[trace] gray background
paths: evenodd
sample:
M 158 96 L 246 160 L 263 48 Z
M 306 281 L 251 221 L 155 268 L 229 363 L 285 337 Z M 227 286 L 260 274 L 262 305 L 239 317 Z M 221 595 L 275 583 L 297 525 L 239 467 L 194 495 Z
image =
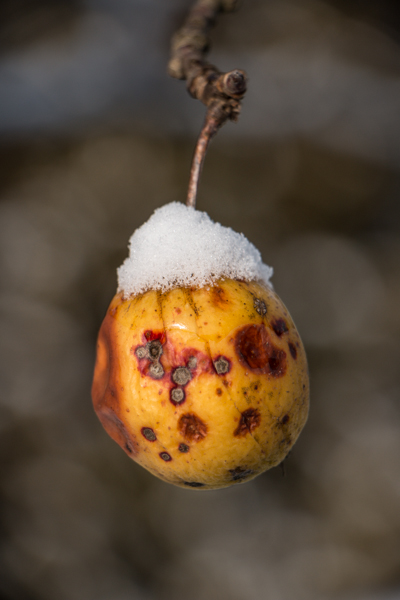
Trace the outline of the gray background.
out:
M 233 489 L 205 493 L 176 489 L 159 481 L 131 461 L 103 431 L 91 408 L 90 393 L 96 334 L 116 286 L 116 269 L 126 256 L 128 237 L 159 206 L 173 200 L 184 201 L 192 151 L 205 109 L 187 95 L 184 84 L 166 77 L 169 40 L 191 2 L 182 0 L 3 0 L 0 6 L 0 450 L 0 596 L 6 600 L 390 600 L 400 599 L 400 410 L 399 401 L 400 257 L 399 220 L 400 126 L 400 26 L 394 1 L 246 0 L 238 13 L 220 18 L 210 59 L 222 69 L 246 68 L 250 86 L 239 123 L 226 125 L 209 148 L 197 205 L 214 219 L 244 233 L 260 250 L 266 263 L 275 266 L 274 286 L 292 313 L 305 343 L 309 359 L 312 407 L 308 424 L 286 463 L 286 477 L 278 468 Z

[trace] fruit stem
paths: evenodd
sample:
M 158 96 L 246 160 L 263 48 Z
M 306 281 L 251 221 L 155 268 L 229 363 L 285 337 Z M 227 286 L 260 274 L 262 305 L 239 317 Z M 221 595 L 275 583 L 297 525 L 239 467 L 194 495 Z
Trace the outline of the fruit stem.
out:
M 199 178 L 209 142 L 219 129 L 228 120 L 237 121 L 241 108 L 241 101 L 246 91 L 247 77 L 244 71 L 237 69 L 224 73 L 206 61 L 205 57 L 210 47 L 209 31 L 214 24 L 217 16 L 221 12 L 230 12 L 236 9 L 239 4 L 238 0 L 197 0 L 189 12 L 184 24 L 173 37 L 171 48 L 171 56 L 168 67 L 169 74 L 173 77 L 186 80 L 188 91 L 192 97 L 200 100 L 207 108 L 205 122 L 199 136 L 194 155 L 190 176 L 187 200 L 187 205 L 195 207 L 196 198 Z

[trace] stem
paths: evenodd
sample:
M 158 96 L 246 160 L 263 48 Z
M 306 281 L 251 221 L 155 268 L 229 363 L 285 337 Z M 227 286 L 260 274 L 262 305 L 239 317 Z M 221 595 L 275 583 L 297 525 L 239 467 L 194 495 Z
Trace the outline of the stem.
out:
M 169 70 L 170 75 L 176 78 L 186 80 L 188 92 L 207 106 L 207 111 L 204 125 L 199 136 L 194 155 L 191 169 L 187 201 L 188 206 L 195 207 L 199 179 L 209 142 L 216 134 L 219 129 L 228 119 L 235 121 L 240 117 L 241 101 L 246 91 L 247 77 L 244 71 L 237 69 L 223 73 L 204 59 L 210 45 L 209 32 L 219 12 L 229 12 L 237 8 L 238 0 L 197 0 L 190 11 L 183 26 L 173 37 Z
M 217 133 L 219 126 L 215 119 L 210 115 L 210 111 L 207 111 L 205 122 L 199 136 L 196 146 L 192 162 L 189 181 L 187 199 L 186 203 L 188 207 L 196 208 L 196 202 L 199 180 L 203 165 L 208 146 L 212 138 Z

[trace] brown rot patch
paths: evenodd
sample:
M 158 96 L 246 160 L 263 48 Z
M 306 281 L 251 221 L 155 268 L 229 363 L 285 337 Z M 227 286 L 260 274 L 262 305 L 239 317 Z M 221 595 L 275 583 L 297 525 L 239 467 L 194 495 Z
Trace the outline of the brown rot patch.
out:
M 178 422 L 178 430 L 184 438 L 190 442 L 198 442 L 205 438 L 207 434 L 207 426 L 196 414 L 192 413 L 188 413 L 181 416 Z
M 297 360 L 297 350 L 295 345 L 291 342 L 289 342 L 288 345 L 290 353 L 293 359 Z
M 269 335 L 264 325 L 248 325 L 243 327 L 237 332 L 235 342 L 235 348 L 239 359 L 244 366 L 256 373 L 270 374 L 275 377 L 280 377 L 284 375 L 286 371 L 286 353 L 277 347 L 272 343 Z
M 174 405 L 178 405 L 183 403 L 185 399 L 185 393 L 183 389 L 177 387 L 170 390 L 170 400 Z
M 223 395 L 221 394 L 223 393 L 221 388 L 217 388 L 216 390 L 216 394 L 219 396 Z
M 112 439 L 117 442 L 126 453 L 131 456 L 137 455 L 139 451 L 137 441 L 133 434 L 130 433 L 125 425 L 117 416 L 114 411 L 107 407 L 104 407 L 97 412 L 99 418 L 103 426 Z
M 240 481 L 246 479 L 251 475 L 255 472 L 254 471 L 245 467 L 240 467 L 240 466 L 230 470 L 229 469 L 229 473 L 232 479 L 232 481 Z
M 264 301 L 259 299 L 255 297 L 254 300 L 253 304 L 256 311 L 259 315 L 264 316 L 267 312 L 267 307 Z
M 190 381 L 192 377 L 191 373 L 189 369 L 185 367 L 178 367 L 173 371 L 172 376 L 172 381 L 177 384 L 180 385 L 185 385 Z
M 142 435 L 149 441 L 154 442 L 152 441 L 156 441 L 157 437 L 153 429 L 147 427 L 143 427 L 141 430 Z
M 241 413 L 241 416 L 239 424 L 237 428 L 234 432 L 234 437 L 240 437 L 244 436 L 248 433 L 252 433 L 259 425 L 261 421 L 261 416 L 259 410 L 254 408 L 250 408 Z
M 185 485 L 194 488 L 199 488 L 204 486 L 205 484 L 197 482 L 189 482 L 185 481 L 184 484 Z
M 211 302 L 214 306 L 222 308 L 227 308 L 225 307 L 229 304 L 229 300 L 226 293 L 224 289 L 220 287 L 215 287 L 211 288 Z
M 231 365 L 230 360 L 223 356 L 218 356 L 213 362 L 215 370 L 216 371 L 218 375 L 223 375 L 229 372 L 231 368 Z
M 172 457 L 166 452 L 163 452 L 159 453 L 160 458 L 166 462 L 168 462 L 172 460 Z
M 180 443 L 178 447 L 179 452 L 184 453 L 190 452 L 189 451 L 189 446 L 183 443 Z
M 280 318 L 278 319 L 273 320 L 271 323 L 272 328 L 277 336 L 280 337 L 289 330 L 286 323 L 284 319 Z

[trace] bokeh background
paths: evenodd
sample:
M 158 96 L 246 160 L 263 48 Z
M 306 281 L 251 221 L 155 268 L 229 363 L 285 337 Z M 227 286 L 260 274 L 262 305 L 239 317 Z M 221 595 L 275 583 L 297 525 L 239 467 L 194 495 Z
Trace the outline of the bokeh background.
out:
M 126 256 L 128 238 L 160 205 L 173 200 L 184 201 L 192 151 L 205 109 L 186 94 L 185 85 L 166 76 L 169 40 L 191 3 L 181 0 L 2 0 L 0 7 L 0 425 L 1 442 L 0 597 L 5 600 L 396 600 L 400 599 L 400 236 L 400 24 L 396 3 L 388 0 L 245 0 L 239 13 L 222 16 L 212 36 L 215 40 L 210 59 L 222 69 L 243 68 L 249 73 L 249 88 L 239 123 L 224 126 L 209 150 L 197 205 L 214 219 L 244 233 L 261 251 L 265 262 L 275 267 L 274 285 L 294 317 L 307 348 L 312 388 L 310 420 L 285 464 L 285 477 L 279 467 L 244 485 L 212 493 L 177 489 L 161 482 L 133 463 L 104 432 L 91 408 L 90 392 L 96 334 L 116 286 L 116 269 Z

